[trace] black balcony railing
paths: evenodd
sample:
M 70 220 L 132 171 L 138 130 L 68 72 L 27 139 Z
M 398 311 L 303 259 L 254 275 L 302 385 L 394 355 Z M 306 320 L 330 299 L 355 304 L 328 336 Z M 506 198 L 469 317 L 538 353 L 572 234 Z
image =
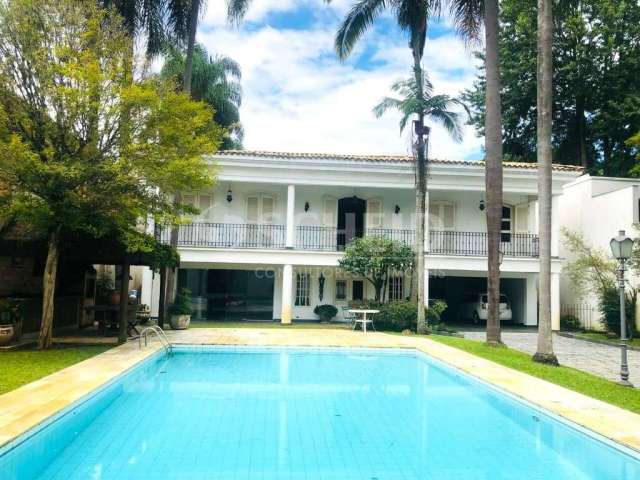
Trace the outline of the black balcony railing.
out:
M 428 252 L 432 254 L 438 254 L 462 256 L 487 256 L 487 233 L 481 232 L 432 231 L 429 232 L 429 247 Z M 503 234 L 500 246 L 500 250 L 505 256 L 512 257 L 537 257 L 539 254 L 539 247 L 538 236 L 533 234 Z
M 180 226 L 179 232 L 178 245 L 185 246 L 223 248 L 246 248 L 279 249 L 285 248 L 285 225 L 206 223 L 193 223 Z M 487 234 L 482 232 L 437 231 L 430 230 L 427 253 L 441 255 L 470 256 L 487 256 Z M 302 250 L 329 251 L 343 251 L 346 245 L 353 237 L 355 233 L 324 226 L 297 226 L 296 231 L 295 248 Z M 503 234 L 500 249 L 506 257 L 537 257 L 539 253 L 538 236 L 533 234 Z M 402 242 L 408 245 L 413 245 L 415 241 L 415 234 L 413 229 L 397 229 L 375 228 L 366 230 L 363 234 L 379 236 Z M 163 243 L 170 243 L 170 229 L 157 229 L 156 234 Z
M 285 247 L 285 227 L 281 225 L 259 224 L 199 223 L 185 224 L 179 227 L 178 246 L 187 246 L 225 248 L 255 248 L 280 249 Z M 170 243 L 170 229 L 165 228 L 160 231 L 160 240 L 164 243 Z

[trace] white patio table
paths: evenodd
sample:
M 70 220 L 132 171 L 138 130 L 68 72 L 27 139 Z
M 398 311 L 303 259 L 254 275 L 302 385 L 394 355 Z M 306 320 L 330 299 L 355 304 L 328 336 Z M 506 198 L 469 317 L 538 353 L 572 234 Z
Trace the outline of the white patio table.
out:
M 367 324 L 370 323 L 375 332 L 375 328 L 372 319 L 368 319 L 367 316 L 369 314 L 374 314 L 379 313 L 379 310 L 371 309 L 351 309 L 348 311 L 356 316 L 353 329 L 354 331 L 359 322 L 362 324 L 363 333 L 367 333 Z M 358 315 L 362 315 L 362 317 L 358 319 Z

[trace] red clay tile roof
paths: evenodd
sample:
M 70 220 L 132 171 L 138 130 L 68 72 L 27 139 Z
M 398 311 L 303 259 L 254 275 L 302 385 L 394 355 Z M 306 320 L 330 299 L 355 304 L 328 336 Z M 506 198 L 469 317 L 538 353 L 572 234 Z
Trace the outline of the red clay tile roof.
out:
M 218 157 L 233 156 L 242 156 L 285 159 L 335 160 L 356 161 L 362 161 L 374 163 L 388 163 L 409 162 L 413 162 L 413 157 L 406 155 L 364 155 L 342 154 L 316 153 L 279 152 L 265 151 L 239 150 L 226 150 L 218 152 L 214 155 Z M 484 161 L 449 160 L 439 159 L 429 159 L 429 163 L 470 166 L 484 166 Z M 531 170 L 537 169 L 537 163 L 511 162 L 504 162 L 503 166 L 509 168 L 515 168 Z M 581 166 L 553 164 L 553 170 L 557 171 L 583 173 L 584 169 Z

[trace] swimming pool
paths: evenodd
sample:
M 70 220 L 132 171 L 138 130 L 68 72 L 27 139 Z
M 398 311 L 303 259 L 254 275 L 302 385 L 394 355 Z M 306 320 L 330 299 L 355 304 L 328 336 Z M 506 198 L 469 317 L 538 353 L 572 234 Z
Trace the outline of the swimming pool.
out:
M 0 450 L 0 480 L 215 479 L 297 479 L 364 480 L 465 479 L 613 479 L 640 479 L 640 460 L 633 453 L 516 400 L 418 352 L 399 350 L 313 349 L 213 347 L 181 347 L 169 358 L 160 353 L 82 402 L 65 411 L 47 425 Z

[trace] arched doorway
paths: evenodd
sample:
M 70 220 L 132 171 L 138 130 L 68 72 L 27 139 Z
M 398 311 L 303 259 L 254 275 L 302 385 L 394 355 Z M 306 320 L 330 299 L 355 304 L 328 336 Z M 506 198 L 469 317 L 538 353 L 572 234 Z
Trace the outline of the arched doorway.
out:
M 364 216 L 366 209 L 366 201 L 355 196 L 342 198 L 338 200 L 338 214 L 337 237 L 337 245 L 339 250 L 343 250 L 347 244 L 355 238 L 361 238 L 364 234 Z

